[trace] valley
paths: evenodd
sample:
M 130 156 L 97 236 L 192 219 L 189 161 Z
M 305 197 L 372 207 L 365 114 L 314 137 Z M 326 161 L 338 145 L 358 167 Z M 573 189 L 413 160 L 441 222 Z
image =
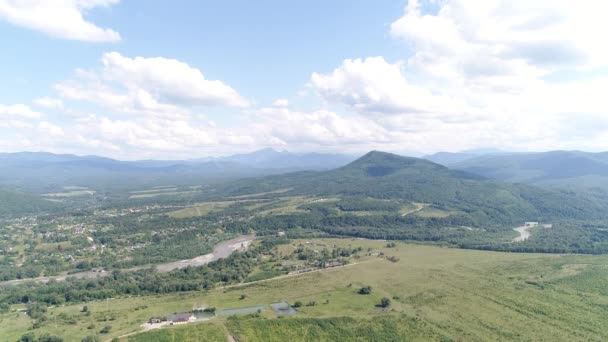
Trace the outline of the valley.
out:
M 377 341 L 390 336 L 426 340 L 534 340 L 567 336 L 569 340 L 604 340 L 602 325 L 607 293 L 601 285 L 608 250 L 607 223 L 608 195 L 505 183 L 457 171 L 423 160 L 374 151 L 347 165 L 332 170 L 306 171 L 199 184 L 162 184 L 105 189 L 67 185 L 55 191 L 22 194 L 33 204 L 42 203 L 26 214 L 4 216 L 0 221 L 0 303 L 0 335 L 14 340 L 25 334 L 61 336 L 67 341 L 93 337 L 102 340 L 142 341 L 191 340 L 279 341 L 312 334 L 320 340 L 357 339 L 357 327 L 367 327 L 359 333 Z M 206 310 L 201 319 L 173 327 L 168 320 L 202 314 L 194 309 Z M 276 303 L 287 303 L 296 313 L 284 318 L 271 308 Z M 20 198 L 21 193 L 12 191 L 6 198 Z M 559 316 L 567 306 L 569 314 Z M 146 325 L 153 319 L 161 324 Z M 350 328 L 328 329 L 336 325 Z

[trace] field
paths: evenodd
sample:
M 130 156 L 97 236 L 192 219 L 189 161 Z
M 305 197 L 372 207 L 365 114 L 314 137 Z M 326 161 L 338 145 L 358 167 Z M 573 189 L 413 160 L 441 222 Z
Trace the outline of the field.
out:
M 386 242 L 356 239 L 325 239 L 311 242 L 322 244 L 362 247 L 366 255 L 352 265 L 223 288 L 219 288 L 206 292 L 191 292 L 160 296 L 118 298 L 106 301 L 87 303 L 90 314 L 81 313 L 82 305 L 69 305 L 47 309 L 51 322 L 34 331 L 38 334 L 44 332 L 68 337 L 67 341 L 78 341 L 84 336 L 97 334 L 103 326 L 112 326 L 109 334 L 100 335 L 104 339 L 135 332 L 149 317 L 190 310 L 194 307 L 211 306 L 221 309 L 258 305 L 267 306 L 260 318 L 244 317 L 235 319 L 217 318 L 209 322 L 146 333 L 150 341 L 167 341 L 180 340 L 170 336 L 208 336 L 217 336 L 220 327 L 241 341 L 305 340 L 307 336 L 318 336 L 320 341 L 341 337 L 349 339 L 352 329 L 338 329 L 333 326 L 368 325 L 380 334 L 396 332 L 404 338 L 480 341 L 493 340 L 599 341 L 608 339 L 607 323 L 608 295 L 605 285 L 608 256 L 521 254 L 464 250 L 396 243 L 396 247 L 388 248 Z M 32 320 L 23 313 L 12 312 L 0 315 L 0 340 L 14 341 L 31 328 Z M 307 303 L 314 301 L 316 306 L 303 306 L 295 317 L 277 319 L 268 304 L 282 300 Z M 377 307 L 382 297 L 391 298 L 390 308 L 383 309 Z M 357 294 L 358 289 L 368 285 L 373 288 L 370 295 Z M 378 257 L 375 252 L 398 258 L 397 263 Z M 340 321 L 338 317 L 350 317 L 353 321 Z M 137 334 L 129 338 L 138 341 Z

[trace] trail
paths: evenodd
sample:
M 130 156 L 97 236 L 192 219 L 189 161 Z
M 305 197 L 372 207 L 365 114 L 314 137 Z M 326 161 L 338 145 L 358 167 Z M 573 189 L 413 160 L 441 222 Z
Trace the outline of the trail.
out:
M 368 260 L 355 263 L 347 264 L 342 266 L 327 268 L 322 268 L 307 272 L 297 273 L 293 274 L 289 274 L 271 278 L 254 281 L 246 283 L 242 283 L 230 285 L 225 286 L 221 287 L 222 289 L 235 288 L 260 283 L 277 280 L 293 277 L 309 274 L 322 271 L 327 271 L 344 268 L 371 262 L 377 261 L 384 260 L 384 259 L 379 258 L 377 259 Z
M 520 234 L 520 236 L 513 238 L 512 242 L 519 242 L 527 240 L 530 236 L 531 235 L 530 230 L 533 227 L 529 226 L 519 226 L 521 227 L 512 228 Z
M 428 206 L 428 204 L 417 203 L 413 203 L 416 207 L 416 208 L 410 211 L 408 211 L 402 214 L 402 216 L 406 216 L 420 211 Z

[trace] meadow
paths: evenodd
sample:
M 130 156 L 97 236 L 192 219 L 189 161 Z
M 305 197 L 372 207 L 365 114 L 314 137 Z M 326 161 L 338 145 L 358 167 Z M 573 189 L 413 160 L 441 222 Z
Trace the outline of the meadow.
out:
M 210 306 L 222 309 L 268 304 L 279 301 L 310 303 L 314 301 L 317 305 L 300 307 L 296 316 L 279 318 L 268 308 L 257 317 L 215 318 L 210 321 L 145 333 L 151 341 L 178 341 L 177 336 L 219 336 L 218 327 L 240 341 L 306 340 L 315 335 L 321 340 L 331 340 L 338 337 L 349 338 L 354 330 L 346 327 L 368 326 L 369 337 L 376 340 L 394 334 L 405 339 L 486 341 L 491 340 L 556 341 L 600 341 L 608 339 L 608 295 L 605 284 L 608 256 L 525 254 L 464 250 L 396 242 L 395 247 L 387 247 L 387 241 L 355 239 L 321 239 L 311 243 L 362 247 L 367 254 L 351 265 L 205 291 L 142 297 L 115 298 L 110 300 L 86 303 L 89 314 L 82 313 L 82 305 L 67 305 L 47 309 L 51 323 L 33 331 L 38 335 L 45 332 L 65 337 L 67 341 L 78 341 L 85 336 L 98 334 L 103 340 L 135 332 L 151 317 L 190 310 L 194 307 Z M 0 340 L 14 341 L 31 329 L 32 320 L 15 305 L 11 312 L 0 315 Z M 377 307 L 383 297 L 391 299 L 389 308 Z M 370 295 L 360 295 L 358 289 L 371 285 Z M 99 330 L 106 326 L 112 326 L 109 334 L 100 334 Z M 141 340 L 141 335 L 132 335 L 121 340 Z M 399 261 L 393 262 L 375 254 L 382 253 Z M 304 241 L 293 241 L 294 246 Z

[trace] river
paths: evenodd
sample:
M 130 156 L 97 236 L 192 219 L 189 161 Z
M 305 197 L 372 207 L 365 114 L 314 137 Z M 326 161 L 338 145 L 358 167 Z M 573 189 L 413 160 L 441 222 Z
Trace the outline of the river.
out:
M 214 261 L 227 257 L 235 251 L 245 251 L 256 237 L 253 235 L 244 235 L 233 239 L 221 242 L 215 245 L 213 252 L 208 254 L 189 259 L 180 260 L 173 262 L 155 265 L 154 266 L 158 272 L 168 272 L 172 270 L 184 268 L 188 266 L 201 266 Z M 68 277 L 83 278 L 92 278 L 108 276 L 112 272 L 97 272 L 87 271 L 71 274 L 67 274 L 54 276 L 20 279 L 0 282 L 0 285 L 15 285 L 31 281 L 45 283 L 50 280 L 63 281 Z M 134 271 L 151 266 L 139 266 L 127 269 L 122 269 L 122 271 Z

